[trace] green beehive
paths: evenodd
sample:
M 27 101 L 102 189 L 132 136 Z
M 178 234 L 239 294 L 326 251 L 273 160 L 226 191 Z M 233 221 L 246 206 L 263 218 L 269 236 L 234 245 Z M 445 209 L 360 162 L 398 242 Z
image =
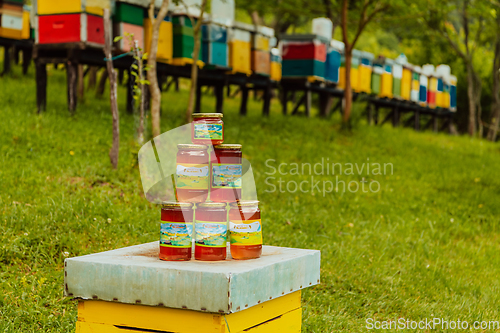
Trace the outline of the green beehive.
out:
M 191 19 L 188 17 L 183 15 L 179 15 L 177 16 L 173 16 L 172 19 L 172 23 L 174 26 L 177 25 L 181 25 L 187 27 L 193 28 L 193 25 Z M 196 24 L 197 20 L 198 19 L 194 19 L 194 23 Z
M 381 76 L 383 72 L 383 68 L 379 65 L 374 65 L 371 80 L 371 91 L 372 93 L 377 95 L 380 93 L 381 85 Z
M 126 3 L 122 2 L 117 2 L 113 18 L 113 21 L 118 22 L 123 22 L 139 26 L 143 26 L 144 8 Z
M 192 54 L 194 49 L 194 29 L 191 27 L 178 24 L 174 24 L 173 27 L 173 58 L 192 58 Z M 201 41 L 201 30 L 199 38 Z

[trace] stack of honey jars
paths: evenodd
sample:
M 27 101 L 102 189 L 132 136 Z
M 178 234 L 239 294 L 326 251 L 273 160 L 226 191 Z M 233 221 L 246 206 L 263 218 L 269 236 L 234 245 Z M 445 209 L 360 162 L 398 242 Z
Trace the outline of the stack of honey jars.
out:
M 195 260 L 213 261 L 226 259 L 226 243 L 229 236 L 232 259 L 251 259 L 260 257 L 262 250 L 262 232 L 259 201 L 241 201 L 242 183 L 242 146 L 238 144 L 224 144 L 224 125 L 222 119 L 223 115 L 219 113 L 198 113 L 193 115 L 191 126 L 191 144 L 178 144 L 176 171 L 176 201 L 163 203 L 161 219 L 160 260 L 190 260 L 192 253 L 192 239 L 194 234 Z

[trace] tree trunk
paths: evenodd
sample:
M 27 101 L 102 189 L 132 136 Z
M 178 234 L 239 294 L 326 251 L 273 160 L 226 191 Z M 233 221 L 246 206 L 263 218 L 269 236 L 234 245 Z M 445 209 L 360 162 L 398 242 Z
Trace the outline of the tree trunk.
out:
M 139 49 L 137 40 L 134 41 L 134 48 L 135 56 L 137 60 L 138 64 L 138 75 L 139 80 L 138 84 L 140 91 L 140 105 L 139 124 L 137 132 L 137 137 L 139 145 L 143 146 L 142 145 L 144 141 L 144 125 L 145 103 L 145 88 L 143 82 L 144 78 L 143 77 L 143 64 L 142 53 Z
M 186 112 L 186 121 L 188 124 L 191 120 L 195 103 L 197 82 L 198 74 L 198 65 L 197 65 L 201 43 L 200 42 L 199 34 L 201 29 L 202 19 L 203 15 L 205 11 L 207 0 L 202 0 L 200 15 L 200 17 L 195 25 L 193 24 L 194 28 L 193 30 L 194 38 L 195 42 L 193 52 L 193 63 L 191 69 L 191 83 L 189 96 L 188 105 Z M 192 22 L 194 21 L 191 17 Z
M 352 49 L 345 49 L 345 82 L 344 101 L 344 105 L 343 122 L 347 123 L 349 122 L 352 106 L 352 96 L 351 77 L 352 55 Z
M 496 41 L 495 46 L 492 76 L 493 74 L 492 99 L 492 123 L 490 127 L 487 135 L 487 139 L 495 143 L 498 134 L 500 122 L 500 62 L 500 32 L 498 32 Z M 500 26 L 500 15 L 497 15 L 497 25 Z
M 469 113 L 468 128 L 468 132 L 470 136 L 474 136 L 476 133 L 476 100 L 474 92 L 474 77 L 472 65 L 471 63 L 467 61 L 467 77 L 468 85 L 467 89 L 469 105 Z
M 149 68 L 147 72 L 147 78 L 149 82 L 149 88 L 151 96 L 151 117 L 153 138 L 161 134 L 160 123 L 161 92 L 158 84 L 156 64 L 158 44 L 159 40 L 159 29 L 162 22 L 167 14 L 169 5 L 169 0 L 163 0 L 161 7 L 156 18 L 154 14 L 155 8 L 155 0 L 151 0 L 149 8 L 149 18 L 152 24 L 152 34 L 147 61 Z
M 105 46 L 104 52 L 107 59 L 106 63 L 108 75 L 110 83 L 110 100 L 113 123 L 113 142 L 109 154 L 112 165 L 114 169 L 117 169 L 119 156 L 119 115 L 117 101 L 117 89 L 116 74 L 113 67 L 112 56 L 112 42 L 111 23 L 109 10 L 105 8 L 104 13 Z

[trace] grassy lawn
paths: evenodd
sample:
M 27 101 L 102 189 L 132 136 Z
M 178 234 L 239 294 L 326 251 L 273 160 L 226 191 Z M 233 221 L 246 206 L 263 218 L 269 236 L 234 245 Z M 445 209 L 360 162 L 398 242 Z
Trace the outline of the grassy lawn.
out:
M 466 137 L 451 137 L 444 134 L 418 133 L 409 129 L 375 128 L 358 119 L 352 133 L 339 132 L 340 120 L 282 116 L 280 106 L 274 100 L 270 118 L 261 118 L 261 104 L 250 99 L 248 117 L 239 118 L 239 98 L 225 101 L 226 143 L 243 143 L 244 156 L 252 163 L 262 210 L 265 245 L 320 249 L 322 257 L 321 284 L 303 291 L 303 332 L 364 332 L 367 317 L 382 320 L 404 318 L 419 320 L 433 316 L 451 320 L 500 320 L 500 176 L 500 146 Z M 64 71 L 49 71 L 48 110 L 42 115 L 36 115 L 33 67 L 28 77 L 21 77 L 17 67 L 13 75 L 0 78 L 0 305 L 0 332 L 71 332 L 76 322 L 76 302 L 63 297 L 63 262 L 66 256 L 77 256 L 157 240 L 159 208 L 144 200 L 136 156 L 138 149 L 134 137 L 136 119 L 125 112 L 125 89 L 120 87 L 121 144 L 119 170 L 111 170 L 108 154 L 111 142 L 111 117 L 108 98 L 96 99 L 93 92 L 88 93 L 73 117 L 67 113 Z M 338 163 L 392 163 L 393 170 L 381 175 L 367 174 L 366 167 L 361 174 L 339 175 L 339 181 L 380 185 L 380 191 L 354 191 L 356 184 L 333 193 L 272 191 L 271 184 L 294 190 L 294 184 L 304 181 L 337 181 L 335 176 L 310 174 L 290 175 L 290 163 L 317 163 L 323 160 Z M 162 131 L 181 125 L 187 97 L 187 91 L 164 93 Z M 281 169 L 289 173 L 270 175 L 269 165 L 288 164 Z M 216 102 L 208 94 L 203 101 L 204 111 L 210 111 Z M 360 183 L 363 177 L 371 183 Z

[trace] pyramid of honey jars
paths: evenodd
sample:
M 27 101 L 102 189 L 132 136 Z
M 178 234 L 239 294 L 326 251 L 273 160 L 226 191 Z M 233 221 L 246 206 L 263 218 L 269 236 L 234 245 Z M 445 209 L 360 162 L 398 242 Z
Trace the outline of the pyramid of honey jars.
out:
M 252 259 L 260 257 L 262 250 L 262 228 L 258 201 L 241 201 L 242 183 L 242 146 L 238 144 L 224 144 L 224 126 L 221 113 L 198 113 L 193 115 L 191 126 L 191 143 L 178 144 L 175 187 L 176 201 L 163 203 L 161 214 L 160 259 L 170 261 L 191 260 L 193 239 L 194 237 L 194 259 L 206 261 L 226 260 L 227 242 L 229 240 L 232 259 Z

